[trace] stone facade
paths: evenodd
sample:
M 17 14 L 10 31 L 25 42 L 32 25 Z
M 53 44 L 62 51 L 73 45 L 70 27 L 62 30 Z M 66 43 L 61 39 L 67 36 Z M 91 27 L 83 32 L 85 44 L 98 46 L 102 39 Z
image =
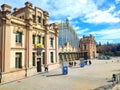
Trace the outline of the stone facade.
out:
M 26 2 L 25 5 L 25 7 L 21 8 L 15 8 L 13 14 L 11 11 L 11 6 L 4 4 L 1 6 L 0 15 L 0 68 L 2 72 L 2 77 L 1 82 L 5 82 L 22 78 L 28 76 L 33 75 L 38 73 L 36 72 L 43 72 L 44 70 L 44 65 L 48 64 L 49 70 L 59 66 L 58 51 L 58 29 L 56 24 L 55 23 L 51 24 L 48 24 L 49 15 L 47 11 L 45 11 L 38 7 L 32 7 L 32 3 L 28 2 Z M 38 55 L 37 48 L 40 48 L 36 45 L 38 44 L 42 44 L 44 47 L 42 51 Z
M 91 59 L 95 58 L 97 54 L 96 53 L 96 42 L 93 36 L 91 35 L 89 36 L 82 36 L 84 37 L 80 39 L 80 48 L 81 50 L 84 54 L 84 58 L 87 59 L 87 58 Z

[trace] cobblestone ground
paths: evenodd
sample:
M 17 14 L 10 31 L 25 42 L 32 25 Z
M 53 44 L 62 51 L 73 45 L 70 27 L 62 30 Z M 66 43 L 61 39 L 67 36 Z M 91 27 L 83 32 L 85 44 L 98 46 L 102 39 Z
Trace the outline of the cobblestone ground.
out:
M 5 84 L 1 84 L 0 86 L 0 90 L 93 90 L 98 87 L 109 84 L 113 83 L 108 81 L 112 80 L 111 79 L 113 73 L 117 73 L 120 72 L 120 61 L 119 63 L 118 58 L 116 59 L 113 58 L 112 60 L 105 60 L 107 61 L 99 60 L 94 60 L 92 61 L 92 65 L 87 65 L 83 68 L 79 67 L 79 62 L 78 60 L 77 65 L 78 66 L 69 68 L 69 73 L 66 75 L 61 75 L 62 71 L 61 68 L 60 68 L 56 70 L 51 71 L 47 73 L 41 73 L 37 75 L 33 76 L 23 79 L 12 82 Z

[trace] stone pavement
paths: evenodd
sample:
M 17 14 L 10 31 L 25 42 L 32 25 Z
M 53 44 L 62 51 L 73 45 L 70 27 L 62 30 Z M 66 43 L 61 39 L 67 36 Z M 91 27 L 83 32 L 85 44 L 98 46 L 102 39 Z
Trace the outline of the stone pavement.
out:
M 56 70 L 51 71 L 47 73 L 41 73 L 37 75 L 26 78 L 12 82 L 6 84 L 0 85 L 0 90 L 94 90 L 94 89 L 104 85 L 107 85 L 113 83 L 108 81 L 112 80 L 111 79 L 113 73 L 115 73 L 120 72 L 120 63 L 117 63 L 116 60 L 113 59 L 113 62 L 112 60 L 106 61 L 101 60 L 101 61 L 96 60 L 92 61 L 92 65 L 87 65 L 83 68 L 80 68 L 79 65 L 79 61 L 76 63 L 78 63 L 76 67 L 73 67 L 69 68 L 69 73 L 66 75 L 62 75 L 61 76 L 62 72 L 61 68 L 60 68 Z

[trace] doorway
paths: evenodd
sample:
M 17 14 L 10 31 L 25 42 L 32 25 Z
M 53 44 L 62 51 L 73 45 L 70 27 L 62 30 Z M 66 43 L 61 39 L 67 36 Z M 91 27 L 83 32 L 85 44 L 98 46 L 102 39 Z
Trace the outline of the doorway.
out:
M 84 59 L 87 60 L 88 59 L 87 52 L 84 52 Z
M 41 66 L 41 58 L 37 58 L 37 72 L 41 72 L 42 71 Z

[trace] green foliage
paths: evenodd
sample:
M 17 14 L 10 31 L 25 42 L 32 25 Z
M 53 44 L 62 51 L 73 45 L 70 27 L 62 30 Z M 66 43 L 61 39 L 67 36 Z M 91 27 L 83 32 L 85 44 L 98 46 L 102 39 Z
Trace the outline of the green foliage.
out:
M 116 56 L 120 56 L 120 51 L 116 51 L 115 54 Z
M 99 46 L 101 45 L 97 46 L 97 52 L 103 55 L 116 56 L 120 56 L 120 44 L 108 44 L 108 43 L 105 45 L 103 45 Z

